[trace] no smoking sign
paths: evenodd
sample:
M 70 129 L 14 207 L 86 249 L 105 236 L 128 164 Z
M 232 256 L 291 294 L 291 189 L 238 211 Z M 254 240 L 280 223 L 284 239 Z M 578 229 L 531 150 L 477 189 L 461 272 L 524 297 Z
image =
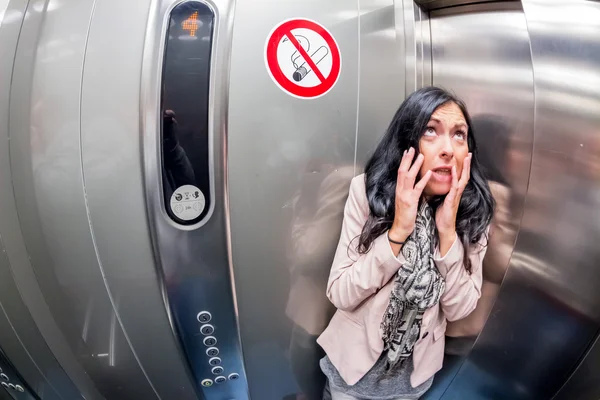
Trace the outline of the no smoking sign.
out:
M 341 69 L 341 58 L 339 48 L 331 33 L 321 25 L 308 19 L 291 19 L 278 24 L 269 35 L 265 47 L 265 60 L 268 72 L 275 83 L 284 91 L 295 97 L 306 99 L 323 96 L 333 88 L 339 78 Z

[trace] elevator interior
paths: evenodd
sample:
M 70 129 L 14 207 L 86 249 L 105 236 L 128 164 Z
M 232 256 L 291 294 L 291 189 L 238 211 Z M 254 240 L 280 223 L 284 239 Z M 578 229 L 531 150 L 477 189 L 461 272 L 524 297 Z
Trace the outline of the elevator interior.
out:
M 494 235 L 484 265 L 484 289 L 477 310 L 465 320 L 450 324 L 446 336 L 447 357 L 426 399 L 599 399 L 597 334 L 600 326 L 598 250 L 600 181 L 600 2 L 581 0 L 529 0 L 501 2 L 382 0 L 279 1 L 275 0 L 0 0 L 0 365 L 2 369 L 0 397 L 20 399 L 141 399 L 272 400 L 320 397 L 324 381 L 317 363 L 323 354 L 314 341 L 335 311 L 324 294 L 351 177 L 359 174 L 402 99 L 417 88 L 435 83 L 453 91 L 468 104 L 498 208 Z M 335 86 L 321 97 L 306 100 L 291 96 L 271 80 L 265 62 L 265 43 L 274 26 L 290 18 L 308 18 L 328 28 L 341 52 L 341 72 Z M 200 211 L 180 218 L 170 202 L 186 184 L 202 192 Z M 194 35 L 182 25 L 195 12 Z

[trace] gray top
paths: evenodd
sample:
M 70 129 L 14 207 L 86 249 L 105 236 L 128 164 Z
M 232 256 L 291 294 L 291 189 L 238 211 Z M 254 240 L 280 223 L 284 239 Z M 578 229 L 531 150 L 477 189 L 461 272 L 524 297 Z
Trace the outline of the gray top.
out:
M 431 387 L 433 380 L 433 376 L 415 389 L 410 385 L 410 376 L 413 370 L 413 361 L 412 356 L 402 363 L 398 363 L 391 372 L 385 372 L 386 355 L 385 351 L 375 364 L 356 384 L 351 386 L 347 385 L 327 356 L 320 360 L 320 365 L 322 370 L 327 377 L 331 388 L 357 398 L 372 400 L 392 400 L 400 398 L 411 399 L 418 399 Z

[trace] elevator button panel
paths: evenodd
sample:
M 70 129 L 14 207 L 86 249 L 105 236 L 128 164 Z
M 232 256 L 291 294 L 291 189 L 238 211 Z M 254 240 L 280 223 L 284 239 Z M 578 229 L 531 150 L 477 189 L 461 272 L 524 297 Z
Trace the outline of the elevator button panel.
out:
M 213 325 L 208 324 L 204 324 L 206 325 L 201 326 L 200 330 L 203 335 L 209 335 L 213 334 L 215 329 L 214 329 Z
M 4 352 L 0 348 L 0 398 L 3 398 L 2 392 L 5 390 L 10 393 L 12 393 L 12 398 L 27 400 L 32 400 L 37 399 L 36 395 L 29 389 L 23 379 L 10 362 Z
M 211 347 L 206 350 L 206 354 L 210 357 L 216 357 L 219 353 L 219 349 L 216 347 Z
M 230 33 L 227 28 L 235 0 L 215 2 L 211 0 L 159 0 L 151 19 L 146 40 L 148 55 L 143 62 L 143 81 L 152 95 L 141 99 L 145 124 L 143 152 L 149 157 L 144 167 L 145 173 L 148 214 L 152 227 L 150 231 L 156 244 L 156 258 L 165 275 L 174 278 L 164 285 L 174 330 L 193 374 L 195 385 L 205 400 L 220 400 L 244 397 L 248 391 L 243 361 L 229 258 L 226 203 L 223 198 L 225 175 L 222 170 L 226 156 L 224 119 L 227 106 L 228 81 L 222 72 L 229 64 Z M 235 372 L 240 380 L 234 383 L 228 376 Z
M 236 380 L 240 378 L 239 374 L 235 373 L 231 373 L 228 378 L 230 379 L 228 380 Z
M 207 336 L 203 341 L 204 345 L 208 346 L 212 346 L 216 345 L 217 341 L 217 339 L 213 336 Z
M 212 318 L 212 314 L 210 312 L 206 311 L 201 311 L 203 312 L 198 313 L 197 318 L 198 321 L 202 323 L 206 323 L 210 322 Z

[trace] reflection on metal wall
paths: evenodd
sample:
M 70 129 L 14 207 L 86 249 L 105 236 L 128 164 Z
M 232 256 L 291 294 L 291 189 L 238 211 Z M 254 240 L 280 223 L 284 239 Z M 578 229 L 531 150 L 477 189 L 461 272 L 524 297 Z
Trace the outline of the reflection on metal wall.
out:
M 523 5 L 528 24 L 535 75 L 536 111 L 535 141 L 530 184 L 525 212 L 514 258 L 514 275 L 509 282 L 514 301 L 518 301 L 526 290 L 531 293 L 528 308 L 534 317 L 531 321 L 537 328 L 534 334 L 517 333 L 511 342 L 526 350 L 510 355 L 514 366 L 506 378 L 521 375 L 526 381 L 526 388 L 548 396 L 555 392 L 575 366 L 581 354 L 596 336 L 600 325 L 600 302 L 598 297 L 600 248 L 597 243 L 600 232 L 599 206 L 600 202 L 600 4 L 594 1 L 524 0 Z M 502 303 L 507 305 L 501 318 L 505 327 L 525 319 L 522 306 L 511 305 L 507 298 Z M 586 393 L 575 384 L 566 386 L 559 397 L 573 399 L 586 399 Z M 589 363 L 583 363 L 582 372 Z
M 513 16 L 502 31 L 504 39 L 488 43 L 483 54 L 477 54 L 478 43 L 495 34 L 495 24 L 502 21 L 502 17 L 486 22 L 484 14 L 473 14 L 472 26 L 481 25 L 468 33 L 467 15 L 452 17 L 463 23 L 436 36 L 436 29 L 445 27 L 445 14 L 459 12 L 460 8 L 432 13 L 434 83 L 439 82 L 438 74 L 450 74 L 449 87 L 458 81 L 457 92 L 467 98 L 468 105 L 475 113 L 490 102 L 492 113 L 504 113 L 500 122 L 524 121 L 512 127 L 508 158 L 496 165 L 502 167 L 497 172 L 507 177 L 510 190 L 507 204 L 519 207 L 523 202 L 523 189 L 527 188 L 524 211 L 509 269 L 489 319 L 469 356 L 442 398 L 459 398 L 469 392 L 483 399 L 495 398 L 528 399 L 550 398 L 562 385 L 597 334 L 598 326 L 598 305 L 596 293 L 600 277 L 595 264 L 600 257 L 595 243 L 600 225 L 597 219 L 599 177 L 597 173 L 599 96 L 596 88 L 600 87 L 598 40 L 600 8 L 595 2 L 523 1 L 524 17 Z M 584 363 L 581 370 L 563 390 L 563 398 L 575 398 L 592 393 L 583 383 L 588 363 Z M 459 63 L 436 66 L 436 61 L 461 50 L 461 41 L 468 50 L 455 59 Z M 530 178 L 527 182 L 530 136 L 522 135 L 529 130 L 533 115 L 535 119 Z M 469 334 L 461 330 L 470 325 L 462 321 L 448 328 L 448 335 Z M 440 53 L 435 51 L 438 45 L 452 39 L 457 32 L 455 48 Z M 501 153 L 501 146 L 484 138 L 484 144 Z M 533 67 L 534 89 L 531 93 L 531 75 L 527 68 L 530 61 Z M 535 108 L 531 111 L 530 94 L 534 94 Z M 495 61 L 487 66 L 480 64 L 490 58 Z M 449 339 L 449 352 L 457 341 Z M 445 373 L 452 376 L 447 363 Z M 478 320 L 477 312 L 469 319 Z M 493 102 L 505 98 L 503 104 Z
M 403 100 L 405 96 L 405 88 L 404 75 L 405 67 L 404 56 L 404 22 L 402 16 L 401 2 L 390 0 L 360 0 L 360 7 L 359 47 L 358 106 L 356 157 L 356 174 L 361 173 L 363 167 L 382 136 L 398 106 Z
M 529 175 L 533 137 L 534 109 L 533 74 L 526 23 L 523 13 L 518 4 L 499 4 L 458 7 L 432 12 L 430 16 L 432 37 L 433 84 L 444 87 L 454 92 L 466 102 L 472 117 L 479 148 L 479 159 L 486 170 L 490 186 L 497 204 L 489 245 L 483 265 L 483 277 L 482 296 L 474 312 L 465 319 L 448 324 L 444 368 L 437 376 L 433 387 L 428 394 L 428 398 L 438 398 L 446 391 L 448 398 L 467 392 L 472 393 L 487 385 L 486 367 L 469 357 L 459 373 L 462 364 L 482 330 L 482 338 L 493 338 L 496 333 L 484 326 L 500 290 L 513 248 L 522 212 Z
M 10 163 L 8 119 L 10 86 L 12 80 L 14 60 L 19 36 L 28 1 L 11 1 L 0 27 L 0 210 L 0 295 L 0 342 L 7 356 L 18 371 L 39 396 L 50 400 L 69 398 L 77 399 L 78 393 L 77 388 L 67 375 L 68 366 L 61 367 L 59 362 L 46 343 L 41 331 L 46 327 L 37 324 L 32 315 L 43 314 L 47 309 L 44 304 L 35 304 L 40 297 L 28 293 L 20 294 L 17 282 L 23 287 L 23 281 L 19 280 L 25 275 L 32 275 L 24 243 L 16 213 Z
M 242 341 L 251 397 L 255 399 L 280 399 L 303 392 L 310 400 L 320 398 L 324 380 L 317 362 L 323 355 L 315 340 L 325 327 L 334 309 L 325 295 L 325 287 L 340 230 L 344 204 L 354 172 L 358 85 L 358 44 L 359 21 L 356 3 L 340 0 L 321 2 L 263 0 L 238 2 L 233 37 L 229 123 L 229 178 L 233 259 Z M 281 21 L 298 16 L 314 19 L 328 29 L 337 41 L 342 57 L 342 73 L 335 87 L 325 96 L 312 100 L 300 100 L 285 93 L 269 78 L 262 55 L 270 30 Z
M 320 399 L 324 379 L 317 364 L 323 354 L 315 341 L 335 311 L 324 292 L 339 234 L 350 178 L 359 173 L 406 93 L 432 82 L 454 90 L 469 105 L 498 207 L 493 235 L 484 265 L 483 297 L 474 315 L 448 326 L 447 360 L 428 399 L 547 399 L 558 391 L 598 333 L 600 316 L 597 292 L 600 189 L 600 95 L 600 3 L 580 0 L 523 0 L 523 11 L 517 2 L 458 7 L 426 13 L 409 0 L 312 1 L 244 0 L 222 0 L 215 0 L 221 29 L 234 32 L 231 50 L 226 34 L 218 51 L 222 75 L 213 81 L 220 108 L 208 103 L 209 121 L 228 135 L 228 144 L 215 157 L 220 168 L 228 161 L 230 192 L 226 193 L 224 169 L 217 170 L 215 230 L 178 230 L 161 215 L 158 176 L 157 132 L 162 18 L 177 0 L 105 0 L 101 1 L 11 0 L 0 27 L 0 336 L 0 346 L 32 389 L 44 399 L 108 398 L 187 399 L 198 398 L 186 360 L 203 374 L 206 358 L 184 356 L 172 327 L 173 315 L 188 325 L 181 341 L 198 339 L 195 299 L 211 301 L 217 311 L 230 306 L 228 272 L 218 267 L 229 266 L 225 204 L 228 199 L 238 313 L 227 311 L 212 321 L 238 318 L 251 397 L 256 400 Z M 283 20 L 300 16 L 318 21 L 336 37 L 343 58 L 340 80 L 325 96 L 309 101 L 288 96 L 269 78 L 263 58 L 268 31 Z M 556 399 L 598 400 L 590 377 L 596 377 L 599 346 L 595 346 Z M 150 231 L 165 243 L 159 250 L 162 265 L 157 268 Z M 239 349 L 219 336 L 223 358 Z M 466 0 L 434 0 L 428 5 L 459 4 Z M 229 49 L 232 57 L 229 89 L 226 63 Z M 178 313 L 167 314 L 165 295 Z M 221 285 L 201 290 L 218 277 Z M 224 329 L 237 341 L 235 329 Z

